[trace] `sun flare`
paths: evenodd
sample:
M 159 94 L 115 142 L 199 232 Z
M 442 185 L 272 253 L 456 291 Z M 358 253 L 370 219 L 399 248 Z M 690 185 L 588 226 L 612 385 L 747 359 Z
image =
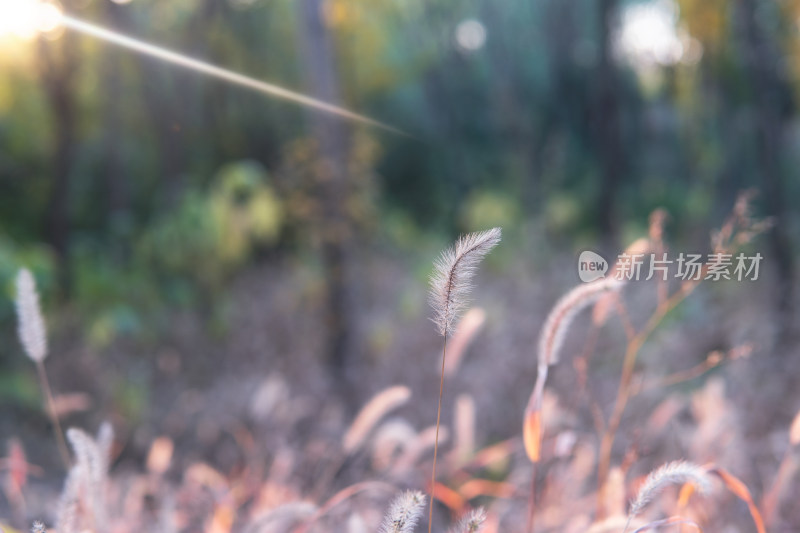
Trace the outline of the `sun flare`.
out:
M 0 0 L 0 37 L 13 36 L 24 39 L 32 39 L 38 34 L 51 32 L 60 27 L 63 13 L 60 6 L 53 2 L 37 0 Z

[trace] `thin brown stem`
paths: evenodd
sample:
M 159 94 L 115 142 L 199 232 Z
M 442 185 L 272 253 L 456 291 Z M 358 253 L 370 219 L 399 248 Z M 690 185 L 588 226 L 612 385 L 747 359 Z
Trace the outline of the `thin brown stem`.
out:
M 603 517 L 604 486 L 609 470 L 611 453 L 616 433 L 619 427 L 627 402 L 631 395 L 631 385 L 636 359 L 642 346 L 665 316 L 678 305 L 698 286 L 697 282 L 685 285 L 679 290 L 658 306 L 646 324 L 628 343 L 623 363 L 622 374 L 615 404 L 602 438 L 598 466 L 598 514 Z
M 534 529 L 535 509 L 535 493 L 536 465 L 538 463 L 533 463 L 532 467 L 531 478 L 531 483 L 529 499 L 529 510 L 527 522 L 527 533 L 533 533 Z
M 64 463 L 65 467 L 69 468 L 70 464 L 69 455 L 64 436 L 58 417 L 52 392 L 47 376 L 44 365 L 42 361 L 36 361 L 37 372 L 41 386 L 45 395 L 48 406 L 48 413 L 54 426 L 58 446 L 61 457 Z
M 442 364 L 440 378 L 440 387 L 438 401 L 437 416 L 435 433 L 434 454 L 431 478 L 430 497 L 429 512 L 428 529 L 428 533 L 431 533 L 433 509 L 433 503 L 435 487 L 435 481 L 438 449 L 440 421 L 441 415 L 444 380 L 445 361 L 446 359 L 447 337 L 447 333 L 445 330 L 442 358 Z

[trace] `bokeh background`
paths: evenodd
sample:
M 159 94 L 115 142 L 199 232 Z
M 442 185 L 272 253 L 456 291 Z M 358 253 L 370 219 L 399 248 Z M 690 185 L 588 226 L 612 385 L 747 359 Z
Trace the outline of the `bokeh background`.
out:
M 577 283 L 576 254 L 587 248 L 613 255 L 647 232 L 649 216 L 657 207 L 667 211 L 666 239 L 674 251 L 708 251 L 710 231 L 721 225 L 741 190 L 755 189 L 754 214 L 772 220 L 772 229 L 750 245 L 765 257 L 759 282 L 712 284 L 674 320 L 651 354 L 656 369 L 677 369 L 745 341 L 754 343 L 755 355 L 723 376 L 742 416 L 740 465 L 757 493 L 768 483 L 778 452 L 760 440 L 784 429 L 798 407 L 794 309 L 800 184 L 800 2 L 789 0 L 64 0 L 58 6 L 71 16 L 354 110 L 404 133 L 358 124 L 167 64 L 62 27 L 36 31 L 19 14 L 21 2 L 3 0 L 0 14 L 0 439 L 21 438 L 32 462 L 43 466 L 39 492 L 58 491 L 62 475 L 32 367 L 15 339 L 13 276 L 22 265 L 34 270 L 51 333 L 50 374 L 63 405 L 65 424 L 94 428 L 103 418 L 113 421 L 121 444 L 119 463 L 136 470 L 156 436 L 168 435 L 186 462 L 202 459 L 226 471 L 239 461 L 231 427 L 253 423 L 256 400 L 280 404 L 284 394 L 301 398 L 279 409 L 309 413 L 327 405 L 328 434 L 334 434 L 372 394 L 394 383 L 412 385 L 415 397 L 404 416 L 421 425 L 432 423 L 439 341 L 427 318 L 426 289 L 433 258 L 460 233 L 502 225 L 505 240 L 482 268 L 475 296 L 488 317 L 453 387 L 475 394 L 480 442 L 487 444 L 516 434 L 535 373 L 535 341 L 544 316 L 558 295 Z M 600 405 L 613 399 L 619 362 L 610 339 L 609 359 L 598 371 Z M 686 394 L 706 388 L 705 376 L 691 383 Z M 569 390 L 569 368 L 560 382 Z

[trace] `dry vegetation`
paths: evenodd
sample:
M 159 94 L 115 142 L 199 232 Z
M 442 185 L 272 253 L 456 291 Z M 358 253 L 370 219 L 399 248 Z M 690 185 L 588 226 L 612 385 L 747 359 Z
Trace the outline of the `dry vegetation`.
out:
M 763 497 L 757 500 L 733 472 L 740 466 L 726 450 L 737 447 L 736 419 L 719 378 L 706 379 L 704 386 L 678 391 L 679 386 L 750 354 L 752 347 L 744 343 L 725 351 L 714 351 L 694 366 L 646 380 L 637 370 L 637 358 L 658 327 L 698 287 L 700 281 L 641 283 L 636 292 L 654 301 L 650 308 L 629 302 L 627 285 L 609 278 L 576 287 L 555 303 L 538 336 L 538 374 L 527 405 L 491 405 L 521 418 L 520 433 L 488 439 L 479 427 L 474 391 L 458 389 L 451 420 L 442 422 L 442 387 L 460 371 L 466 350 L 488 317 L 482 309 L 466 310 L 465 297 L 479 260 L 500 242 L 498 229 L 464 237 L 437 262 L 432 291 L 436 325 L 444 340 L 437 411 L 434 397 L 424 398 L 432 426 L 419 428 L 394 413 L 414 399 L 410 387 L 396 384 L 376 394 L 347 424 L 294 393 L 281 376 L 271 376 L 254 397 L 250 413 L 262 425 L 258 432 L 242 420 L 225 427 L 237 453 L 229 468 L 198 460 L 186 464 L 177 457 L 180 445 L 165 435 L 151 441 L 143 472 L 126 467 L 116 475 L 114 465 L 121 451 L 110 424 L 101 425 L 96 437 L 74 427 L 65 433 L 72 452 L 65 460 L 68 472 L 59 501 L 41 501 L 29 495 L 29 476 L 37 470 L 27 462 L 23 445 L 15 441 L 4 463 L 7 472 L 5 490 L 15 523 L 28 519 L 32 508 L 58 533 L 111 532 L 314 533 L 323 531 L 401 533 L 418 531 L 427 506 L 428 528 L 457 533 L 547 531 L 584 532 L 620 532 L 649 530 L 782 531 L 789 519 L 781 517 L 799 467 L 795 452 L 800 444 L 800 418 L 785 432 L 785 455 L 762 480 Z M 46 332 L 32 276 L 23 269 L 18 278 L 19 337 L 26 352 L 36 364 L 57 439 L 63 439 L 44 364 L 47 354 Z M 605 406 L 592 386 L 595 355 L 603 328 L 619 328 L 624 339 L 622 366 L 614 400 Z M 747 194 L 712 240 L 713 252 L 732 252 L 746 244 L 766 226 L 749 216 Z M 629 253 L 664 252 L 662 212 L 653 215 L 649 235 L 629 246 Z M 550 391 L 547 372 L 560 361 L 576 377 L 568 398 Z M 640 398 L 653 410 L 644 418 L 640 409 L 626 417 L 631 403 Z M 580 321 L 581 311 L 592 308 L 588 325 Z M 618 443 L 624 420 L 628 424 L 623 447 Z M 449 446 L 436 467 L 440 442 Z M 680 450 L 681 456 L 663 457 L 664 450 Z M 576 354 L 566 353 L 578 340 L 581 346 Z M 653 391 L 673 391 L 654 397 Z M 432 495 L 431 506 L 422 490 Z M 32 530 L 45 531 L 38 522 Z

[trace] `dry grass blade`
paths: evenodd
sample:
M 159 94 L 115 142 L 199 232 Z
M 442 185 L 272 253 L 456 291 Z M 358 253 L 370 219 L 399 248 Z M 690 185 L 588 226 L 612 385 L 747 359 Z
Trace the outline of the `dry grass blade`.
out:
M 459 367 L 464 355 L 475 336 L 481 330 L 486 318 L 486 312 L 480 308 L 472 308 L 466 312 L 460 321 L 452 337 L 449 342 L 450 356 L 445 367 L 445 377 L 450 376 L 454 374 Z
M 800 445 L 800 412 L 798 412 L 794 418 L 792 423 L 790 427 L 789 435 L 789 439 L 792 446 Z
M 714 474 L 719 477 L 730 491 L 747 504 L 750 513 L 756 527 L 758 533 L 766 533 L 766 529 L 761 514 L 753 501 L 751 493 L 744 483 L 724 469 L 714 466 L 708 468 L 708 472 Z
M 443 252 L 439 258 L 434 262 L 434 271 L 430 284 L 430 302 L 434 312 L 433 320 L 437 327 L 440 334 L 445 337 L 452 333 L 453 325 L 467 305 L 467 298 L 472 288 L 472 280 L 480 261 L 501 241 L 501 228 L 495 228 L 483 232 L 473 233 L 460 237 L 452 247 Z
M 454 422 L 454 437 L 453 456 L 456 463 L 460 464 L 468 460 L 474 455 L 475 449 L 475 403 L 472 397 L 467 394 L 461 394 L 456 400 Z
M 685 461 L 674 461 L 664 465 L 650 473 L 640 488 L 636 497 L 632 503 L 628 516 L 628 523 L 642 511 L 650 502 L 668 486 L 673 485 L 680 485 L 686 483 L 692 483 L 700 494 L 708 493 L 711 489 L 711 482 L 707 471 L 701 467 Z
M 424 496 L 421 492 L 415 491 L 407 491 L 394 500 L 385 516 L 384 520 L 380 528 L 380 533 L 412 533 L 424 508 Z
M 527 407 L 524 417 L 523 430 L 523 440 L 526 453 L 530 461 L 534 463 L 539 462 L 541 454 L 542 428 L 540 402 L 538 402 Z
M 361 410 L 343 437 L 343 446 L 345 453 L 351 454 L 362 446 L 370 432 L 387 413 L 399 407 L 407 402 L 411 396 L 411 390 L 405 386 L 392 386 L 382 391 L 372 398 Z

